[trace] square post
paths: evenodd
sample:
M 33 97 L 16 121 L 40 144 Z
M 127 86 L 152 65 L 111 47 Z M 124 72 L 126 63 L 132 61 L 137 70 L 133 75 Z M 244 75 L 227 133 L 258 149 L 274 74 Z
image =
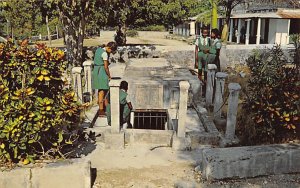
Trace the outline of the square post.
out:
M 111 123 L 111 132 L 114 133 L 120 133 L 120 110 L 119 93 L 119 89 L 121 80 L 119 79 L 115 79 L 117 80 L 112 80 L 109 82 L 110 90 L 110 97 Z
M 82 67 L 75 67 L 73 68 L 72 69 L 72 73 L 73 77 L 72 82 L 73 80 L 73 88 L 74 90 L 78 101 L 81 103 L 83 102 L 82 97 L 82 81 L 81 77 Z
M 235 135 L 235 133 L 237 114 L 238 107 L 239 91 L 241 90 L 241 86 L 237 83 L 230 83 L 228 87 L 229 89 L 229 99 L 228 103 L 227 120 L 225 136 L 226 139 L 234 139 Z
M 180 90 L 180 95 L 179 106 L 178 125 L 177 136 L 180 137 L 185 137 L 185 131 L 186 129 L 185 124 L 187 113 L 187 108 L 188 96 L 188 92 L 190 85 L 188 81 L 181 81 L 179 82 Z

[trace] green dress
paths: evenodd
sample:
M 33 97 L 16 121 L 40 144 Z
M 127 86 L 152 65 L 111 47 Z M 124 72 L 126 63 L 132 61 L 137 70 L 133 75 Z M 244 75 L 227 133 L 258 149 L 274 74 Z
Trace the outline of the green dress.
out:
M 210 38 L 208 38 L 208 41 L 206 45 L 203 45 L 201 42 L 201 36 L 198 40 L 198 69 L 202 69 L 203 68 L 202 65 L 204 65 L 204 71 L 207 71 L 207 64 L 211 64 L 213 63 L 216 56 L 216 51 L 215 46 L 213 46 Z M 205 49 L 209 49 L 209 53 L 205 54 L 204 51 Z
M 109 80 L 104 67 L 104 61 L 102 58 L 102 54 L 105 53 L 105 49 L 101 48 L 98 48 L 95 53 L 94 62 L 94 67 L 92 73 L 92 88 L 95 89 L 108 90 L 109 88 Z
M 122 124 L 128 122 L 129 122 L 130 116 L 131 111 L 127 103 L 128 103 L 126 99 L 128 94 L 125 91 L 121 90 L 120 90 L 119 94 L 120 110 L 120 124 Z M 110 124 L 111 126 L 111 116 L 110 103 L 109 103 L 106 108 L 106 113 L 109 126 Z

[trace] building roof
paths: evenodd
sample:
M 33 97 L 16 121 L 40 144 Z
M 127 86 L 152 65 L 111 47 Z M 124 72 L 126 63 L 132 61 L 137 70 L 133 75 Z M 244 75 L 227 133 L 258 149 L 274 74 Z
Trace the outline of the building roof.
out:
M 300 19 L 300 9 L 280 9 L 276 12 L 278 13 L 276 14 L 283 18 L 296 18 Z
M 264 12 L 246 13 L 234 14 L 230 17 L 233 18 L 283 18 L 287 19 L 294 18 L 299 19 L 300 17 L 300 9 L 277 9 L 277 11 L 271 12 Z

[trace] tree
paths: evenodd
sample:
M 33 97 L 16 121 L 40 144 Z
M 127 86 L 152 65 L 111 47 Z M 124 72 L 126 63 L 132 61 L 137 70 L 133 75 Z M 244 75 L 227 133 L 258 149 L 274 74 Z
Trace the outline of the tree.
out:
M 188 17 L 197 15 L 199 8 L 202 5 L 196 0 L 135 0 L 114 0 L 109 2 L 110 6 L 108 16 L 108 20 L 109 20 L 107 24 L 113 27 L 117 27 L 119 32 L 117 33 L 120 35 L 124 35 L 126 38 L 126 27 L 136 27 L 155 24 L 167 26 L 173 26 L 183 22 L 183 20 L 188 18 Z
M 81 66 L 82 62 L 83 54 L 83 44 L 86 22 L 88 17 L 91 9 L 94 5 L 95 1 L 89 0 L 46 0 L 46 2 L 52 6 L 56 6 L 59 13 L 59 16 L 62 23 L 64 34 L 64 38 L 66 43 L 67 53 L 68 62 L 72 63 L 73 66 Z
M 10 36 L 14 38 L 14 36 L 21 37 L 21 38 L 28 37 L 31 35 L 32 27 L 34 20 L 31 19 L 35 17 L 34 16 L 35 13 L 33 5 L 33 1 L 25 1 L 11 0 L 9 1 L 1 1 L 1 2 L 3 9 L 2 14 L 9 23 L 10 27 Z
M 217 28 L 218 11 L 217 5 L 218 1 L 216 0 L 210 0 L 211 6 L 212 6 L 212 10 L 211 15 L 212 15 L 211 22 L 211 27 L 213 28 Z

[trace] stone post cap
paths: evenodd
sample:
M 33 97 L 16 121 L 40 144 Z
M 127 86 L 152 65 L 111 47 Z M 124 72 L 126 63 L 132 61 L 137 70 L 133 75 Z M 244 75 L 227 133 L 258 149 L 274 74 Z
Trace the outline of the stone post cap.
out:
M 77 74 L 75 73 L 80 74 L 81 74 L 82 68 L 83 67 L 73 67 L 72 70 L 72 74 Z
M 208 70 L 212 70 L 217 69 L 217 66 L 214 64 L 208 64 Z
M 90 66 L 95 63 L 91 60 L 87 60 L 83 62 L 83 66 Z
M 189 89 L 190 85 L 188 81 L 180 81 L 179 83 L 180 89 L 185 89 L 185 90 Z
M 228 77 L 228 74 L 223 72 L 217 72 L 216 75 L 217 78 L 224 78 Z
M 119 87 L 121 82 L 121 79 L 111 79 L 109 83 L 109 86 L 112 87 Z
M 228 86 L 229 90 L 240 90 L 241 88 L 240 84 L 236 83 L 230 83 Z

